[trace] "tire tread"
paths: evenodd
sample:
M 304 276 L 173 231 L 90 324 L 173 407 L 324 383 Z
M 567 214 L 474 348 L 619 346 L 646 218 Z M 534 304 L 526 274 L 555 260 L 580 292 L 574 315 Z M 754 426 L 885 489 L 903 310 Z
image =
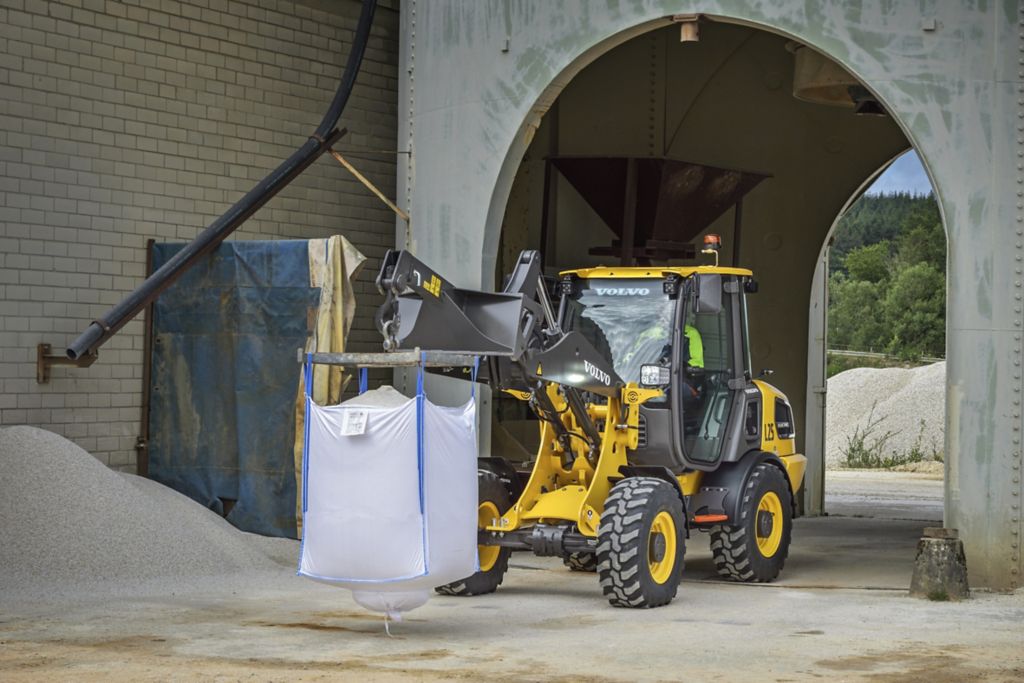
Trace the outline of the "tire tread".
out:
M 681 532 L 677 541 L 679 551 L 676 581 L 670 578 L 665 590 L 656 595 L 646 592 L 640 575 L 647 557 L 640 550 L 646 551 L 645 526 L 651 522 L 644 520 L 645 512 L 654 517 L 650 509 L 657 499 L 656 491 L 664 496 L 666 492 L 678 501 L 678 494 L 667 484 L 657 479 L 646 477 L 630 477 L 615 484 L 606 498 L 598 532 L 597 569 L 602 590 L 612 606 L 639 608 L 657 607 L 668 603 L 676 596 L 685 550 L 685 541 Z M 681 500 L 675 523 L 681 525 L 682 511 Z
M 716 525 L 710 529 L 710 544 L 717 573 L 724 578 L 739 582 L 768 582 L 774 580 L 782 570 L 788 555 L 791 528 L 784 529 L 782 543 L 772 561 L 772 571 L 757 573 L 752 563 L 752 548 L 756 548 L 756 539 L 751 531 L 750 514 L 756 510 L 759 500 L 758 493 L 764 485 L 773 485 L 786 493 L 783 497 L 784 518 L 783 523 L 791 523 L 791 519 L 786 516 L 785 511 L 791 504 L 787 483 L 781 471 L 773 465 L 762 462 L 754 467 L 744 486 L 739 523 L 735 525 Z

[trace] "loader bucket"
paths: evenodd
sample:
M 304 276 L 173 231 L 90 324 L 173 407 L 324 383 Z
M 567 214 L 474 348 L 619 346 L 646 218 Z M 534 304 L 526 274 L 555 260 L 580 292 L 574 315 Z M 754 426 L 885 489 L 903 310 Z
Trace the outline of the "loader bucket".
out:
M 522 294 L 484 292 L 457 288 L 407 251 L 386 252 L 376 283 L 378 290 L 387 298 L 376 313 L 377 328 L 384 336 L 384 348 L 389 351 L 419 348 L 423 350 L 462 352 L 467 354 L 518 357 L 521 352 L 519 326 L 527 317 L 525 300 Z
M 516 357 L 520 354 L 518 325 L 523 316 L 523 297 L 519 294 L 490 293 L 452 288 L 435 295 L 422 296 L 413 293 L 397 296 L 391 303 L 395 314 L 389 318 L 387 302 L 382 308 L 379 326 L 386 339 L 393 339 L 397 346 L 388 350 L 418 348 L 426 350 L 447 351 L 479 355 L 491 355 Z

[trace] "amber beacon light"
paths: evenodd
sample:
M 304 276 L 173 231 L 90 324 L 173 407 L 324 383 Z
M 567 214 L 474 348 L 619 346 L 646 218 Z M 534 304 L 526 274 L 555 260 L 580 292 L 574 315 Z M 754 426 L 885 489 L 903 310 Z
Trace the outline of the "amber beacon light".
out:
M 715 259 L 715 266 L 717 267 L 719 263 L 719 252 L 721 248 L 721 237 L 716 234 L 709 234 L 704 237 L 703 244 L 702 254 L 714 255 Z

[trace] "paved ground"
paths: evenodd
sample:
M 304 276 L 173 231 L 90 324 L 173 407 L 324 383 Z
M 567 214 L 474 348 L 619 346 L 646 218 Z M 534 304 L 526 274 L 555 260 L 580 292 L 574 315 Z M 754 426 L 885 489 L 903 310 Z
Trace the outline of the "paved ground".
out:
M 828 470 L 825 479 L 826 509 L 830 515 L 838 515 L 890 519 L 909 519 L 942 523 L 943 514 L 943 479 L 941 474 L 926 474 L 872 470 Z
M 640 611 L 610 608 L 600 595 L 595 576 L 568 572 L 558 562 L 517 553 L 503 587 L 494 595 L 465 599 L 437 596 L 385 635 L 382 619 L 357 607 L 346 592 L 293 577 L 294 543 L 273 544 L 271 551 L 282 563 L 281 571 L 237 580 L 214 578 L 183 595 L 149 593 L 112 598 L 98 594 L 87 600 L 19 604 L 17 596 L 0 596 L 0 681 L 54 680 L 117 681 L 158 680 L 301 680 L 678 681 L 926 681 L 930 683 L 1024 680 L 1024 591 L 1011 595 L 980 593 L 964 603 L 934 603 L 905 597 L 917 537 L 928 522 L 831 516 L 797 521 L 791 555 L 781 582 L 770 585 L 735 585 L 715 580 L 705 537 L 696 536 L 689 546 L 687 572 L 676 601 L 664 608 Z

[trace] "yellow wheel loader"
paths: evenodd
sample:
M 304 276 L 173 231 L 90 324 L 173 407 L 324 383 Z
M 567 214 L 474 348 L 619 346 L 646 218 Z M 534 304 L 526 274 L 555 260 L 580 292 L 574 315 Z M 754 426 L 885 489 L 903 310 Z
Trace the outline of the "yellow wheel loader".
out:
M 676 594 L 683 568 L 686 541 L 692 531 L 710 532 L 715 565 L 722 576 L 738 581 L 767 582 L 778 577 L 788 553 L 797 492 L 807 460 L 795 451 L 793 412 L 785 395 L 767 383 L 751 376 L 745 295 L 757 290 L 751 270 L 713 266 L 671 267 L 599 267 L 562 272 L 550 296 L 536 251 L 523 251 L 503 292 L 490 293 L 459 289 L 404 250 L 387 253 L 376 283 L 386 300 L 376 314 L 386 351 L 419 349 L 484 357 L 478 380 L 528 403 L 539 420 L 540 446 L 528 476 L 500 457 L 481 458 L 479 474 L 479 572 L 437 590 L 450 596 L 491 593 L 501 584 L 512 549 L 529 550 L 541 556 L 560 556 L 572 570 L 596 572 L 604 595 L 618 607 L 655 607 L 669 603 Z

